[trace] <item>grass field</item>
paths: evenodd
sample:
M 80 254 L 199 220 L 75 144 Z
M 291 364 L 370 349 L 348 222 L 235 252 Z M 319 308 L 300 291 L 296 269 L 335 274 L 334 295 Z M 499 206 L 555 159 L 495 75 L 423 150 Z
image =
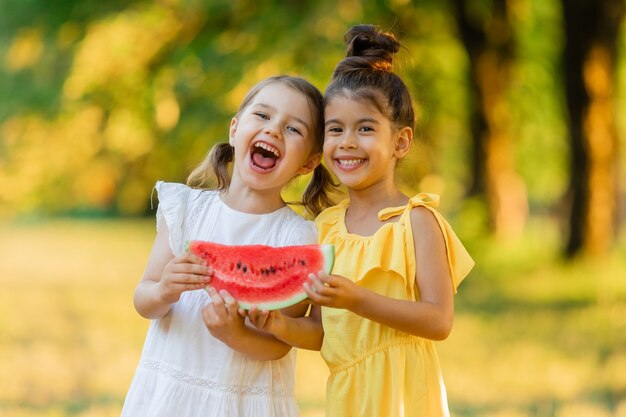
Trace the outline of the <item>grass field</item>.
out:
M 459 290 L 455 325 L 451 337 L 438 345 L 452 416 L 509 417 L 626 417 L 626 255 L 623 250 L 606 259 L 564 265 L 554 259 L 554 241 L 550 233 L 512 245 L 484 243 L 471 246 L 479 265 Z M 42 223 L 0 226 L 0 417 L 52 416 L 117 417 L 139 357 L 148 323 L 132 309 L 132 292 L 143 270 L 154 235 L 154 220 L 141 221 L 54 221 Z M 299 352 L 297 394 L 303 417 L 322 416 L 326 370 L 317 352 Z

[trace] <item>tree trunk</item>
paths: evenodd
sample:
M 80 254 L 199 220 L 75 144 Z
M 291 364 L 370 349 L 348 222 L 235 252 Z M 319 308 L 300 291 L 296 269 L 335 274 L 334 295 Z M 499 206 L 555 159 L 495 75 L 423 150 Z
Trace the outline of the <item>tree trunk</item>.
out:
M 563 54 L 565 88 L 567 104 L 571 155 L 568 197 L 570 198 L 569 235 L 565 251 L 566 256 L 571 257 L 580 254 L 602 254 L 610 248 L 614 239 L 616 220 L 617 186 L 617 137 L 614 118 L 613 95 L 617 54 L 617 38 L 625 9 L 624 0 L 562 0 L 566 43 Z
M 519 236 L 522 232 L 528 215 L 526 190 L 525 185 L 516 172 L 514 164 L 514 148 L 509 129 L 509 113 L 506 98 L 510 77 L 510 68 L 514 53 L 512 32 L 507 15 L 506 0 L 494 0 L 490 15 L 479 19 L 468 16 L 464 0 L 453 0 L 453 6 L 460 37 L 470 61 L 470 84 L 472 88 L 472 104 L 470 119 L 472 137 L 473 181 L 468 191 L 469 195 L 484 195 L 486 199 L 491 229 L 498 236 L 507 238 Z

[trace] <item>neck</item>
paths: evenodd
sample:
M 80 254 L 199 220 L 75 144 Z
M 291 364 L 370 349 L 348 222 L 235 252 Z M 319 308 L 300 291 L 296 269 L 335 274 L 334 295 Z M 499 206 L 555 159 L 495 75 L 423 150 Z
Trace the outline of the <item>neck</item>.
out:
M 257 190 L 246 186 L 243 183 L 236 181 L 234 177 L 227 191 L 223 192 L 221 197 L 223 202 L 233 209 L 242 212 L 254 214 L 261 214 L 270 213 L 284 207 L 285 203 L 282 198 L 281 193 L 281 189 Z
M 381 182 L 361 190 L 348 189 L 351 210 L 361 212 L 372 212 L 376 213 L 384 208 L 403 205 L 409 200 L 403 193 L 402 194 L 393 183 L 389 184 Z

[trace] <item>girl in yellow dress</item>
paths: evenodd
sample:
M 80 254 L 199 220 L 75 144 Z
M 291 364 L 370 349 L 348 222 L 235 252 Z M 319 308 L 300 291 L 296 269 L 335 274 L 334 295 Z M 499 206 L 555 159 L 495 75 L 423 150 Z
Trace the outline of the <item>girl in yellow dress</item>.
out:
M 320 243 L 335 244 L 336 258 L 332 275 L 320 274 L 305 285 L 310 301 L 322 307 L 323 340 L 320 352 L 330 369 L 326 400 L 326 415 L 332 417 L 365 416 L 413 416 L 436 417 L 449 415 L 445 389 L 433 341 L 446 339 L 451 330 L 454 313 L 453 297 L 459 284 L 473 266 L 473 261 L 449 225 L 435 209 L 439 202 L 438 196 L 423 193 L 410 198 L 401 193 L 394 182 L 394 173 L 397 162 L 407 155 L 413 139 L 414 113 L 409 92 L 402 80 L 391 71 L 393 57 L 400 45 L 392 34 L 380 32 L 372 25 L 358 25 L 349 30 L 345 37 L 348 46 L 346 58 L 337 65 L 331 82 L 326 91 L 324 157 L 327 165 L 348 190 L 349 199 L 322 212 L 316 219 Z

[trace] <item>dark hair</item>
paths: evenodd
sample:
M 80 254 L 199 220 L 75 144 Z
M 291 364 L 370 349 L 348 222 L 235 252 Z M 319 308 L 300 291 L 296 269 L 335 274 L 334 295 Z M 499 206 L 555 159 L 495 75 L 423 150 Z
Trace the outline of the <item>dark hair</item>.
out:
M 325 105 L 336 95 L 342 95 L 366 99 L 376 106 L 380 112 L 388 118 L 396 128 L 409 127 L 414 128 L 415 118 L 411 96 L 407 87 L 400 77 L 392 72 L 393 56 L 400 50 L 400 44 L 393 34 L 380 31 L 374 25 L 355 25 L 344 36 L 344 40 L 347 46 L 346 56 L 335 68 L 331 83 L 327 86 L 325 94 Z
M 305 95 L 309 103 L 314 125 L 310 134 L 314 140 L 313 153 L 321 153 L 323 149 L 324 130 L 323 115 L 324 103 L 322 94 L 316 87 L 309 82 L 299 77 L 282 75 L 267 78 L 253 86 L 243 99 L 236 113 L 237 118 L 243 112 L 261 90 L 267 86 L 276 83 L 281 83 Z M 186 184 L 195 188 L 213 188 L 219 190 L 227 190 L 230 184 L 231 176 L 228 165 L 234 160 L 234 148 L 226 142 L 214 145 L 202 163 L 193 170 L 187 179 Z M 303 195 L 302 203 L 311 214 L 316 215 L 325 208 L 334 204 L 328 194 L 335 188 L 331 175 L 323 165 L 319 164 L 314 170 L 313 176 Z

